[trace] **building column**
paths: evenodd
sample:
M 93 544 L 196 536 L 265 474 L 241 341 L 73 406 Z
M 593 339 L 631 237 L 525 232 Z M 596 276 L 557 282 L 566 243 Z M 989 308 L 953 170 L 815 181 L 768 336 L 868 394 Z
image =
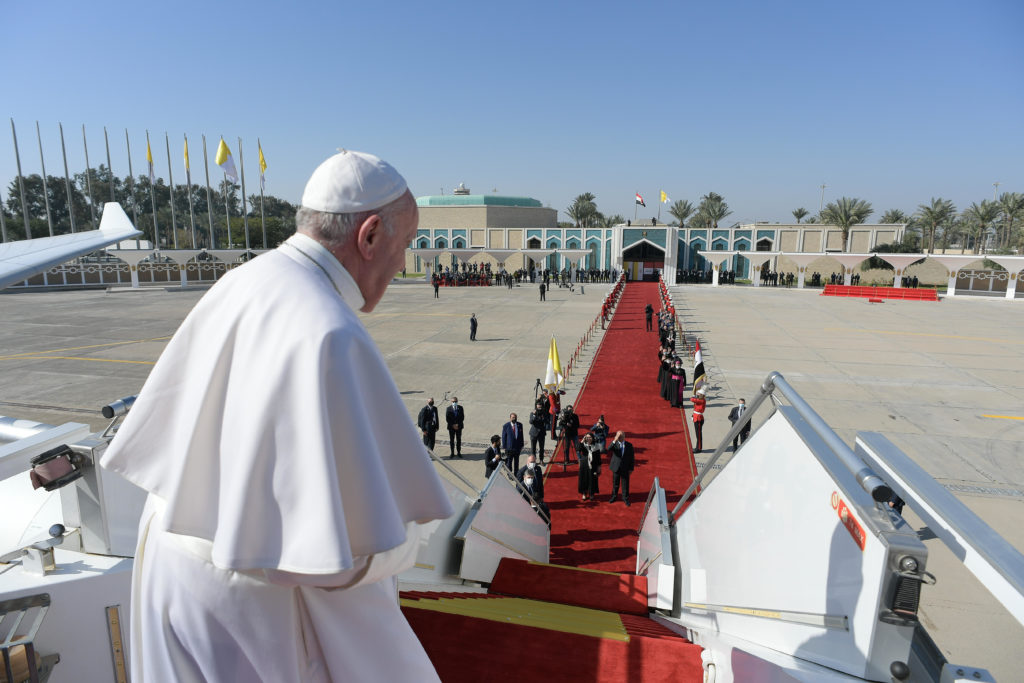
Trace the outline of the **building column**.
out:
M 755 287 L 759 287 L 761 285 L 760 280 L 761 280 L 760 275 L 761 265 L 755 265 L 751 264 L 753 265 L 751 276 L 752 285 Z
M 178 264 L 179 270 L 179 276 L 182 289 L 187 286 L 187 275 L 186 266 L 185 262 L 180 264 Z
M 719 282 L 720 264 L 713 264 L 713 279 L 712 284 L 715 288 L 719 286 Z
M 798 266 L 798 289 L 803 289 L 805 286 L 806 266 Z
M 1019 272 L 1008 272 L 1008 283 L 1005 298 L 1014 300 Z
M 852 268 L 843 266 L 844 276 L 844 285 L 848 286 L 851 284 L 852 272 Z
M 956 282 L 958 275 L 958 270 L 950 270 L 948 276 L 947 289 L 946 296 L 951 297 L 956 296 Z
M 903 270 L 897 268 L 894 272 L 895 272 L 893 286 L 895 288 L 900 288 L 902 280 L 901 279 Z

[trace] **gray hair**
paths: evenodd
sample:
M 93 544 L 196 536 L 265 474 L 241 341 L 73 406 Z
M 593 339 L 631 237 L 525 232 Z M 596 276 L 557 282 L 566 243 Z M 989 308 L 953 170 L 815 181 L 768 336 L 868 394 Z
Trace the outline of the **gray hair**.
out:
M 384 229 L 389 236 L 394 234 L 395 217 L 403 208 L 404 196 L 382 207 L 373 210 L 351 213 L 336 213 L 324 212 L 304 207 L 298 209 L 295 219 L 297 232 L 303 233 L 315 239 L 329 249 L 337 249 L 344 245 L 354 233 L 356 229 L 371 216 L 379 214 Z

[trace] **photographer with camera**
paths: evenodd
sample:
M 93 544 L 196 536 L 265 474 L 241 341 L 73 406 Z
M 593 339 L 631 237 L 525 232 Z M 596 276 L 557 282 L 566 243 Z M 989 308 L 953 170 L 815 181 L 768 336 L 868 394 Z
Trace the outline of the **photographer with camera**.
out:
M 580 422 L 579 417 L 573 410 L 573 405 L 568 405 L 561 413 L 558 418 L 558 422 L 565 445 L 565 462 L 570 464 L 569 453 L 569 446 L 572 445 L 574 458 L 578 464 L 580 448 L 579 439 L 579 432 Z
M 543 398 L 537 400 L 534 411 L 529 415 L 528 419 L 530 426 L 529 437 L 530 435 L 531 454 L 540 458 L 539 460 L 543 465 L 544 459 L 545 440 L 547 432 L 550 427 L 550 416 L 547 409 L 547 405 Z

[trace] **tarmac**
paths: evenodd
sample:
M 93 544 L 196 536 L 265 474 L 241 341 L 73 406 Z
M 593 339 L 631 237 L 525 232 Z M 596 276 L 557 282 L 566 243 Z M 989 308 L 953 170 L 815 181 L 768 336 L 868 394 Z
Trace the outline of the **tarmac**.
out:
M 1017 301 L 957 297 L 936 303 L 853 300 L 818 296 L 818 290 L 695 286 L 671 288 L 686 335 L 701 341 L 711 387 L 704 431 L 706 450 L 696 455 L 700 467 L 731 426 L 725 416 L 738 397 L 752 398 L 770 371 L 778 370 L 848 444 L 859 430 L 883 433 L 1015 547 L 1024 551 L 1024 316 Z M 456 395 L 467 413 L 462 458 L 444 462 L 475 488 L 484 485 L 483 449 L 513 411 L 524 424 L 546 366 L 550 336 L 555 335 L 564 366 L 593 322 L 611 285 L 606 283 L 553 289 L 541 303 L 536 286 L 441 288 L 438 300 L 424 281 L 398 279 L 372 314 L 360 314 L 389 365 L 412 419 L 432 395 L 442 416 L 435 454 L 449 455 L 442 411 Z M 206 289 L 161 288 L 0 293 L 0 414 L 48 423 L 83 422 L 98 430 L 107 425 L 99 409 L 108 402 L 138 392 L 166 342 Z M 929 547 L 928 569 L 939 582 L 923 589 L 921 619 L 951 662 L 988 668 L 998 679 L 1012 680 L 1019 675 L 1024 630 L 907 509 L 905 515 Z M 575 398 L 601 337 L 598 328 L 568 380 L 563 405 Z M 469 341 L 469 316 L 480 319 L 477 341 Z M 796 481 L 792 490 L 781 495 L 801 495 Z

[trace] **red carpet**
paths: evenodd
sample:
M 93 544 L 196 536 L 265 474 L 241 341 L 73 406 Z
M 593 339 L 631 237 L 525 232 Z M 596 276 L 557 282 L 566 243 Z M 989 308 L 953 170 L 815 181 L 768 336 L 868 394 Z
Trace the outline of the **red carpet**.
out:
M 534 627 L 528 627 L 404 606 L 403 613 L 419 638 L 444 683 L 477 683 L 484 681 L 519 683 L 523 681 L 576 681 L 620 683 L 627 681 L 661 681 L 698 682 L 702 680 L 701 648 L 680 637 L 649 619 L 626 615 L 621 618 L 630 638 L 629 643 Z
M 519 596 L 525 598 L 647 617 L 647 577 L 633 574 L 620 574 L 534 563 L 511 558 L 502 558 L 489 589 L 490 593 Z
M 559 567 L 503 558 L 488 594 L 402 591 L 402 610 L 444 683 L 535 680 L 544 681 L 701 681 L 703 673 L 700 658 L 701 648 L 646 616 L 644 577 Z M 618 605 L 630 613 L 619 613 Z M 541 594 L 554 597 L 544 601 Z
M 657 312 L 660 307 L 657 283 L 629 283 L 626 287 L 592 364 L 581 393 L 574 407 L 581 420 L 581 436 L 603 413 L 612 433 L 621 429 L 634 447 L 637 463 L 630 482 L 632 507 L 626 507 L 621 500 L 609 505 L 612 478 L 605 458 L 600 479 L 600 494 L 597 502 L 583 503 L 577 491 L 577 469 L 571 466 L 565 473 L 558 465 L 550 466 L 545 485 L 545 499 L 552 510 L 551 563 L 623 573 L 635 573 L 636 531 L 655 475 L 666 490 L 670 511 L 693 480 L 695 469 L 686 414 L 660 398 L 658 380 L 658 337 L 656 332 L 647 332 L 643 310 L 649 302 Z

